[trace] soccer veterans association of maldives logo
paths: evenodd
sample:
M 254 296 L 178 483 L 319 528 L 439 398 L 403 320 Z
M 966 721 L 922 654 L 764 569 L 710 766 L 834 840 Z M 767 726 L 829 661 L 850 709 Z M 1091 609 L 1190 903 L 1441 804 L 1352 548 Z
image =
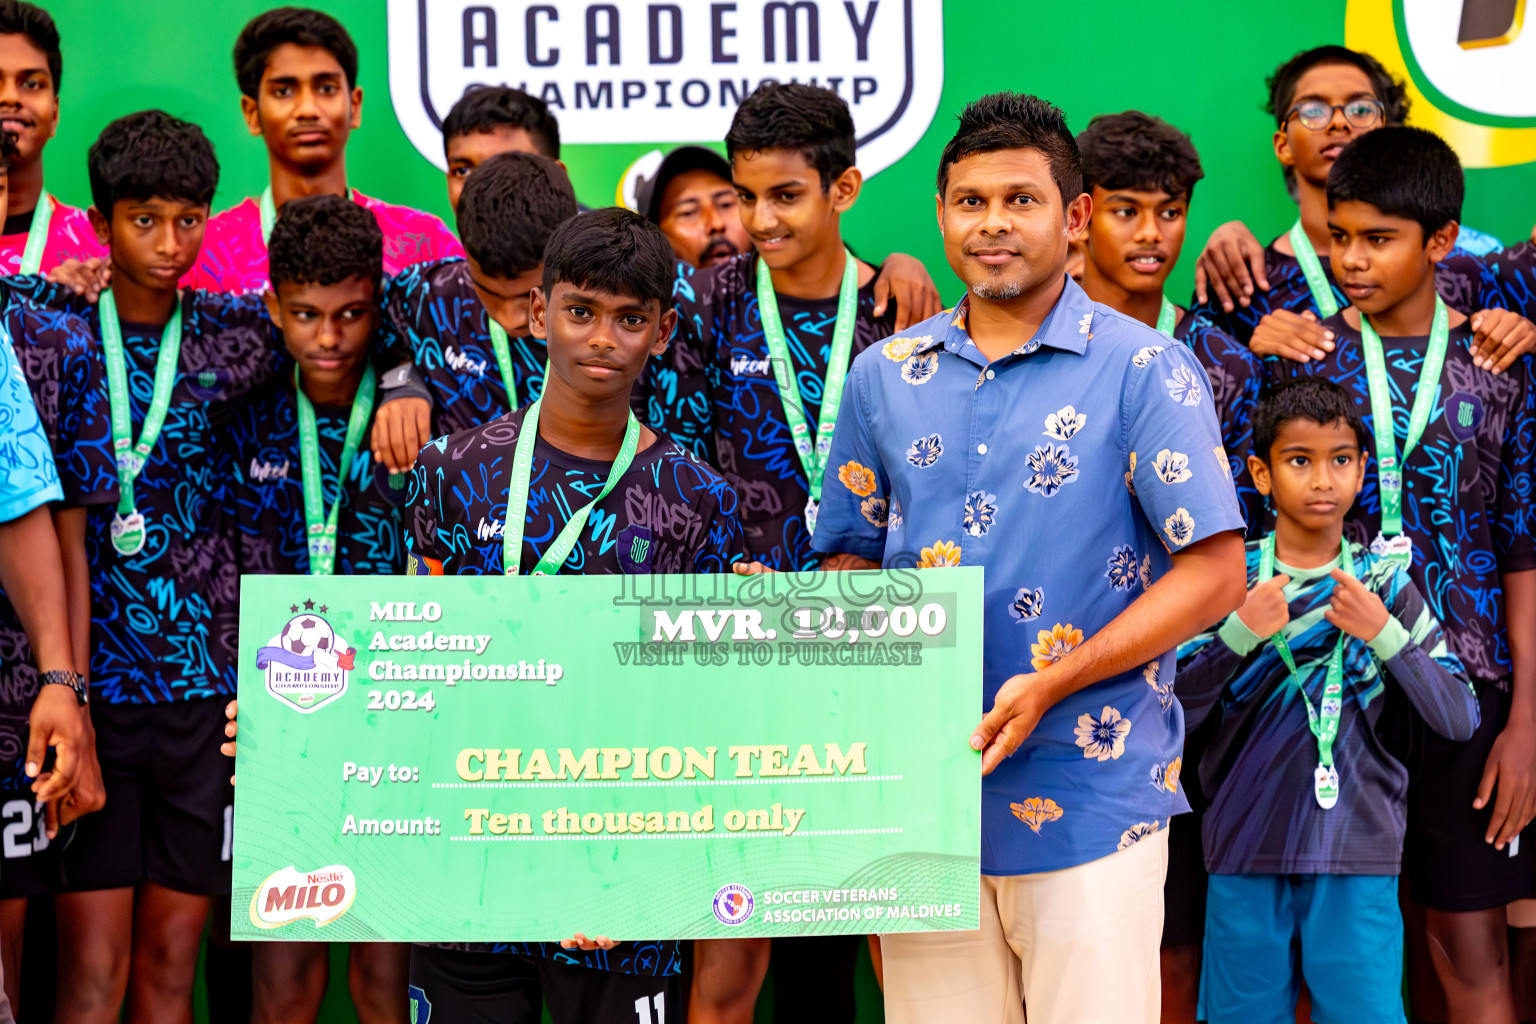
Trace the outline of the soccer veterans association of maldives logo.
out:
M 323 614 L 329 610 L 323 604 L 317 609 L 313 600 L 305 600 L 302 605 L 290 605 L 290 617 L 275 637 L 257 651 L 256 668 L 266 673 L 266 688 L 271 695 L 303 713 L 310 713 L 341 696 L 346 690 L 349 672 L 353 669 L 356 651 L 340 638 Z
M 858 134 L 858 163 L 867 178 L 897 161 L 921 139 L 937 108 L 943 79 L 943 17 L 939 0 L 702 0 L 602 3 L 567 0 L 387 0 L 391 99 L 401 126 L 423 157 L 444 169 L 441 120 L 467 87 L 477 84 L 513 85 L 545 100 L 559 119 L 563 143 L 720 143 L 741 100 L 764 80 L 812 83 L 833 89 L 848 102 Z
M 712 901 L 712 907 L 714 914 L 721 923 L 731 926 L 739 925 L 749 920 L 754 908 L 754 899 L 750 890 L 738 884 L 728 884 L 718 889 Z

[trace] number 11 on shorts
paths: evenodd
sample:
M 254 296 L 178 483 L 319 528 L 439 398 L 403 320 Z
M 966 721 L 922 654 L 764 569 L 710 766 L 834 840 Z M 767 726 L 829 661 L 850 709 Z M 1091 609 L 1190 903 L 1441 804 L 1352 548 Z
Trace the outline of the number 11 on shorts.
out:
M 638 1024 L 665 1024 L 665 995 L 663 991 L 651 997 L 642 996 L 634 1002 Z M 654 1019 L 651 1013 L 654 1006 Z

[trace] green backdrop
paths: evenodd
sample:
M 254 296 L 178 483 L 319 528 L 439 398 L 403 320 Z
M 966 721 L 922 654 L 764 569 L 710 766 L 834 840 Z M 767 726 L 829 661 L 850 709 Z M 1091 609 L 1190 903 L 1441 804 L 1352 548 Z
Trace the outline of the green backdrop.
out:
M 1095 114 L 1137 108 L 1165 117 L 1192 135 L 1207 174 L 1195 196 L 1188 249 L 1169 290 L 1176 297 L 1189 293 L 1194 255 L 1216 223 L 1242 217 L 1265 239 L 1282 231 L 1294 217 L 1269 147 L 1272 125 L 1262 110 L 1265 75 L 1293 52 L 1325 42 L 1343 42 L 1346 0 L 1295 0 L 1271 6 L 1188 0 L 1166 10 L 1134 0 L 1102 0 L 1090 5 L 990 0 L 944 0 L 944 87 L 937 114 L 920 142 L 899 162 L 870 180 L 846 224 L 847 239 L 861 252 L 876 258 L 899 249 L 927 261 L 948 302 L 958 297 L 959 286 L 946 267 L 934 221 L 933 177 L 937 159 L 963 103 L 985 92 L 1007 88 L 1035 92 L 1063 106 L 1076 130 Z M 83 205 L 89 200 L 83 155 L 102 126 L 117 115 L 154 106 L 200 123 L 216 145 L 224 171 L 216 209 L 256 193 L 264 182 L 265 162 L 260 140 L 246 134 L 229 51 L 243 22 L 269 5 L 258 0 L 156 0 L 148 4 L 104 4 L 97 0 L 45 0 L 63 34 L 65 59 L 60 131 L 48 151 L 48 185 L 67 202 Z M 387 85 L 385 0 L 315 0 L 349 26 L 361 51 L 360 83 L 365 91 L 363 126 L 350 145 L 349 168 L 353 184 L 371 194 L 448 215 L 444 176 L 413 149 L 395 121 Z M 1469 172 L 1465 222 L 1513 243 L 1528 236 L 1536 212 L 1536 163 Z M 623 169 L 651 145 L 567 146 L 563 155 L 582 201 L 607 205 Z

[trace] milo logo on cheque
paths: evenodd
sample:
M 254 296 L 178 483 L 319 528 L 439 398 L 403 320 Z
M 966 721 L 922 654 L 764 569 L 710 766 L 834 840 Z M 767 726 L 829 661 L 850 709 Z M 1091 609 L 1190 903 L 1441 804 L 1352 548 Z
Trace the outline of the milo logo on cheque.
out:
M 356 878 L 351 869 L 343 865 L 332 865 L 307 872 L 298 872 L 292 864 L 269 875 L 258 887 L 250 905 L 250 919 L 255 926 L 265 929 L 279 928 L 304 918 L 314 919 L 316 926 L 324 926 L 341 917 L 350 907 L 357 893 Z
M 310 713 L 341 696 L 346 690 L 349 671 L 353 669 L 356 650 L 339 638 L 327 620 L 315 610 L 313 601 L 305 601 L 302 611 L 297 604 L 291 607 L 295 613 L 271 641 L 257 651 L 256 667 L 265 673 L 268 693 L 303 713 Z

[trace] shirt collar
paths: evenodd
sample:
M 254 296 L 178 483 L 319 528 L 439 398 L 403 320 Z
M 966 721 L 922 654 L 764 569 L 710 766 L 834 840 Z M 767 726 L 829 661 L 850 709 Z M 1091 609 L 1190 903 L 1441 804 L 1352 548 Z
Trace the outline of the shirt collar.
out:
M 1033 337 L 1025 341 L 1015 350 L 1015 354 L 1028 354 L 1043 345 L 1080 355 L 1085 352 L 1088 340 L 1092 337 L 1093 320 L 1096 313 L 1093 302 L 1076 282 L 1067 276 L 1062 294 Z M 950 312 L 947 326 L 920 347 L 917 352 L 925 352 L 941 346 L 953 353 L 971 343 L 968 331 L 969 293 Z

